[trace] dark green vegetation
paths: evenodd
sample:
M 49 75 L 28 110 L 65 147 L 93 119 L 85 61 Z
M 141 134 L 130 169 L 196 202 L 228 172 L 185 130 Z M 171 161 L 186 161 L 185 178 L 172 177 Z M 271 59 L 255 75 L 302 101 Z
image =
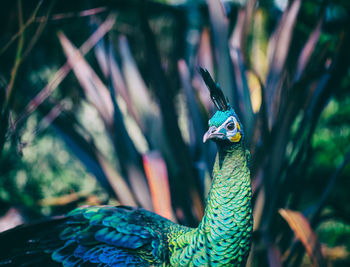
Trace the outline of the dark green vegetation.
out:
M 216 77 L 242 121 L 251 158 L 251 170 L 253 186 L 255 229 L 250 265 L 258 266 L 283 262 L 287 267 L 316 262 L 320 265 L 330 262 L 335 266 L 349 265 L 348 253 L 350 246 L 349 169 L 350 101 L 349 90 L 350 80 L 349 1 L 293 0 L 284 13 L 276 8 L 273 1 L 250 1 L 242 8 L 233 4 L 222 8 L 211 1 L 209 12 L 204 2 L 190 2 L 178 6 L 150 1 L 5 1 L 1 6 L 0 65 L 0 103 L 1 107 L 0 142 L 0 187 L 1 209 L 3 216 L 15 208 L 25 220 L 66 212 L 81 204 L 118 203 L 141 206 L 190 226 L 197 226 L 203 214 L 203 202 L 210 183 L 209 176 L 216 151 L 213 145 L 202 144 L 202 137 L 207 127 L 207 121 L 214 108 L 208 101 L 207 91 L 198 74 L 198 65 L 208 68 Z M 102 27 L 102 41 L 89 49 L 93 41 L 86 41 L 106 19 L 115 24 Z M 87 62 L 72 60 L 72 65 L 64 65 L 73 49 L 71 43 L 80 48 Z M 293 231 L 278 212 L 279 208 L 288 222 L 295 221 Z M 51 94 L 37 93 L 48 91 L 47 84 L 54 89 Z M 286 209 L 302 212 L 305 218 Z M 96 14 L 91 17 L 84 9 Z

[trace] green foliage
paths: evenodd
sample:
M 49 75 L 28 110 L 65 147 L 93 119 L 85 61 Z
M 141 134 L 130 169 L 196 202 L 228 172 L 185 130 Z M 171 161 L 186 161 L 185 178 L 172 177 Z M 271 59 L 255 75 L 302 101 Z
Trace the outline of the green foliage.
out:
M 312 145 L 314 149 L 314 158 L 315 169 L 325 168 L 331 171 L 342 162 L 344 156 L 349 148 L 350 128 L 350 122 L 349 118 L 350 110 L 350 97 L 346 96 L 345 98 L 337 100 L 336 99 L 332 99 L 325 109 L 321 117 L 312 140 Z
M 2 166 L 1 170 L 7 170 L 7 173 L 2 173 L 0 183 L 0 192 L 1 200 L 12 205 L 23 205 L 35 212 L 40 212 L 46 215 L 52 214 L 51 204 L 40 203 L 43 201 L 74 193 L 78 193 L 83 196 L 94 195 L 98 194 L 102 201 L 106 197 L 99 185 L 93 177 L 87 173 L 81 164 L 70 152 L 61 140 L 50 132 L 41 137 L 36 138 L 34 142 L 25 147 L 22 158 L 18 157 L 17 152 L 11 147 L 5 149 L 3 157 L 10 161 L 3 164 L 13 164 L 13 166 Z

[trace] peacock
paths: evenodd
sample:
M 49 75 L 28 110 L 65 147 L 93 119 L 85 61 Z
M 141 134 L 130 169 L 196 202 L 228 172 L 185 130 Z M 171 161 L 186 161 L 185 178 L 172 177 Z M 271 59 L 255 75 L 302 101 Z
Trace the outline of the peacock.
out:
M 245 149 L 243 127 L 235 112 L 226 99 L 218 84 L 214 82 L 207 70 L 200 69 L 201 74 L 210 92 L 211 99 L 218 110 L 209 121 L 209 130 L 204 134 L 203 141 L 212 140 L 217 144 L 218 151 L 213 169 L 213 181 L 207 199 L 205 211 L 202 220 L 197 228 L 192 228 L 180 225 L 144 209 L 126 206 L 89 206 L 77 208 L 64 216 L 29 225 L 23 225 L 7 231 L 0 234 L 0 266 L 7 266 L 171 266 L 245 266 L 250 251 L 252 236 L 253 222 L 251 202 L 251 190 L 250 173 L 248 165 L 249 151 Z

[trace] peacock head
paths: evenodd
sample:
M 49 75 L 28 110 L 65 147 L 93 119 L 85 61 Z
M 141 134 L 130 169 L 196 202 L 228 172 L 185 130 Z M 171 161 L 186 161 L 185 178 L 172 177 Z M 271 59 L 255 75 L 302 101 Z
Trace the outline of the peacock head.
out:
M 209 121 L 209 127 L 208 131 L 204 134 L 203 138 L 203 142 L 206 142 L 209 138 L 218 143 L 226 145 L 231 145 L 239 143 L 243 137 L 243 129 L 241 124 L 236 114 L 231 106 L 229 105 L 218 84 L 214 82 L 210 75 L 208 71 L 201 68 L 200 71 L 203 78 L 210 92 L 210 95 L 213 102 L 218 110 L 216 112 Z

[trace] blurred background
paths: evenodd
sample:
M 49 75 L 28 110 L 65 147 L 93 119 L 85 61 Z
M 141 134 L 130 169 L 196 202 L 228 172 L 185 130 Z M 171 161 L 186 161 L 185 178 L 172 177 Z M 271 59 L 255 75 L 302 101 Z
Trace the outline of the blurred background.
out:
M 144 207 L 181 224 L 197 226 L 203 214 L 205 198 L 211 183 L 211 173 L 216 151 L 214 143 L 202 144 L 202 137 L 207 128 L 208 118 L 216 111 L 198 71 L 200 66 L 207 68 L 222 88 L 244 125 L 247 146 L 251 152 L 254 216 L 254 239 L 248 266 L 350 266 L 350 163 L 350 2 L 346 0 L 241 0 L 223 1 L 99 0 L 51 1 L 17 0 L 1 2 L 0 18 L 0 231 L 45 217 L 63 214 L 80 205 L 119 204 Z

